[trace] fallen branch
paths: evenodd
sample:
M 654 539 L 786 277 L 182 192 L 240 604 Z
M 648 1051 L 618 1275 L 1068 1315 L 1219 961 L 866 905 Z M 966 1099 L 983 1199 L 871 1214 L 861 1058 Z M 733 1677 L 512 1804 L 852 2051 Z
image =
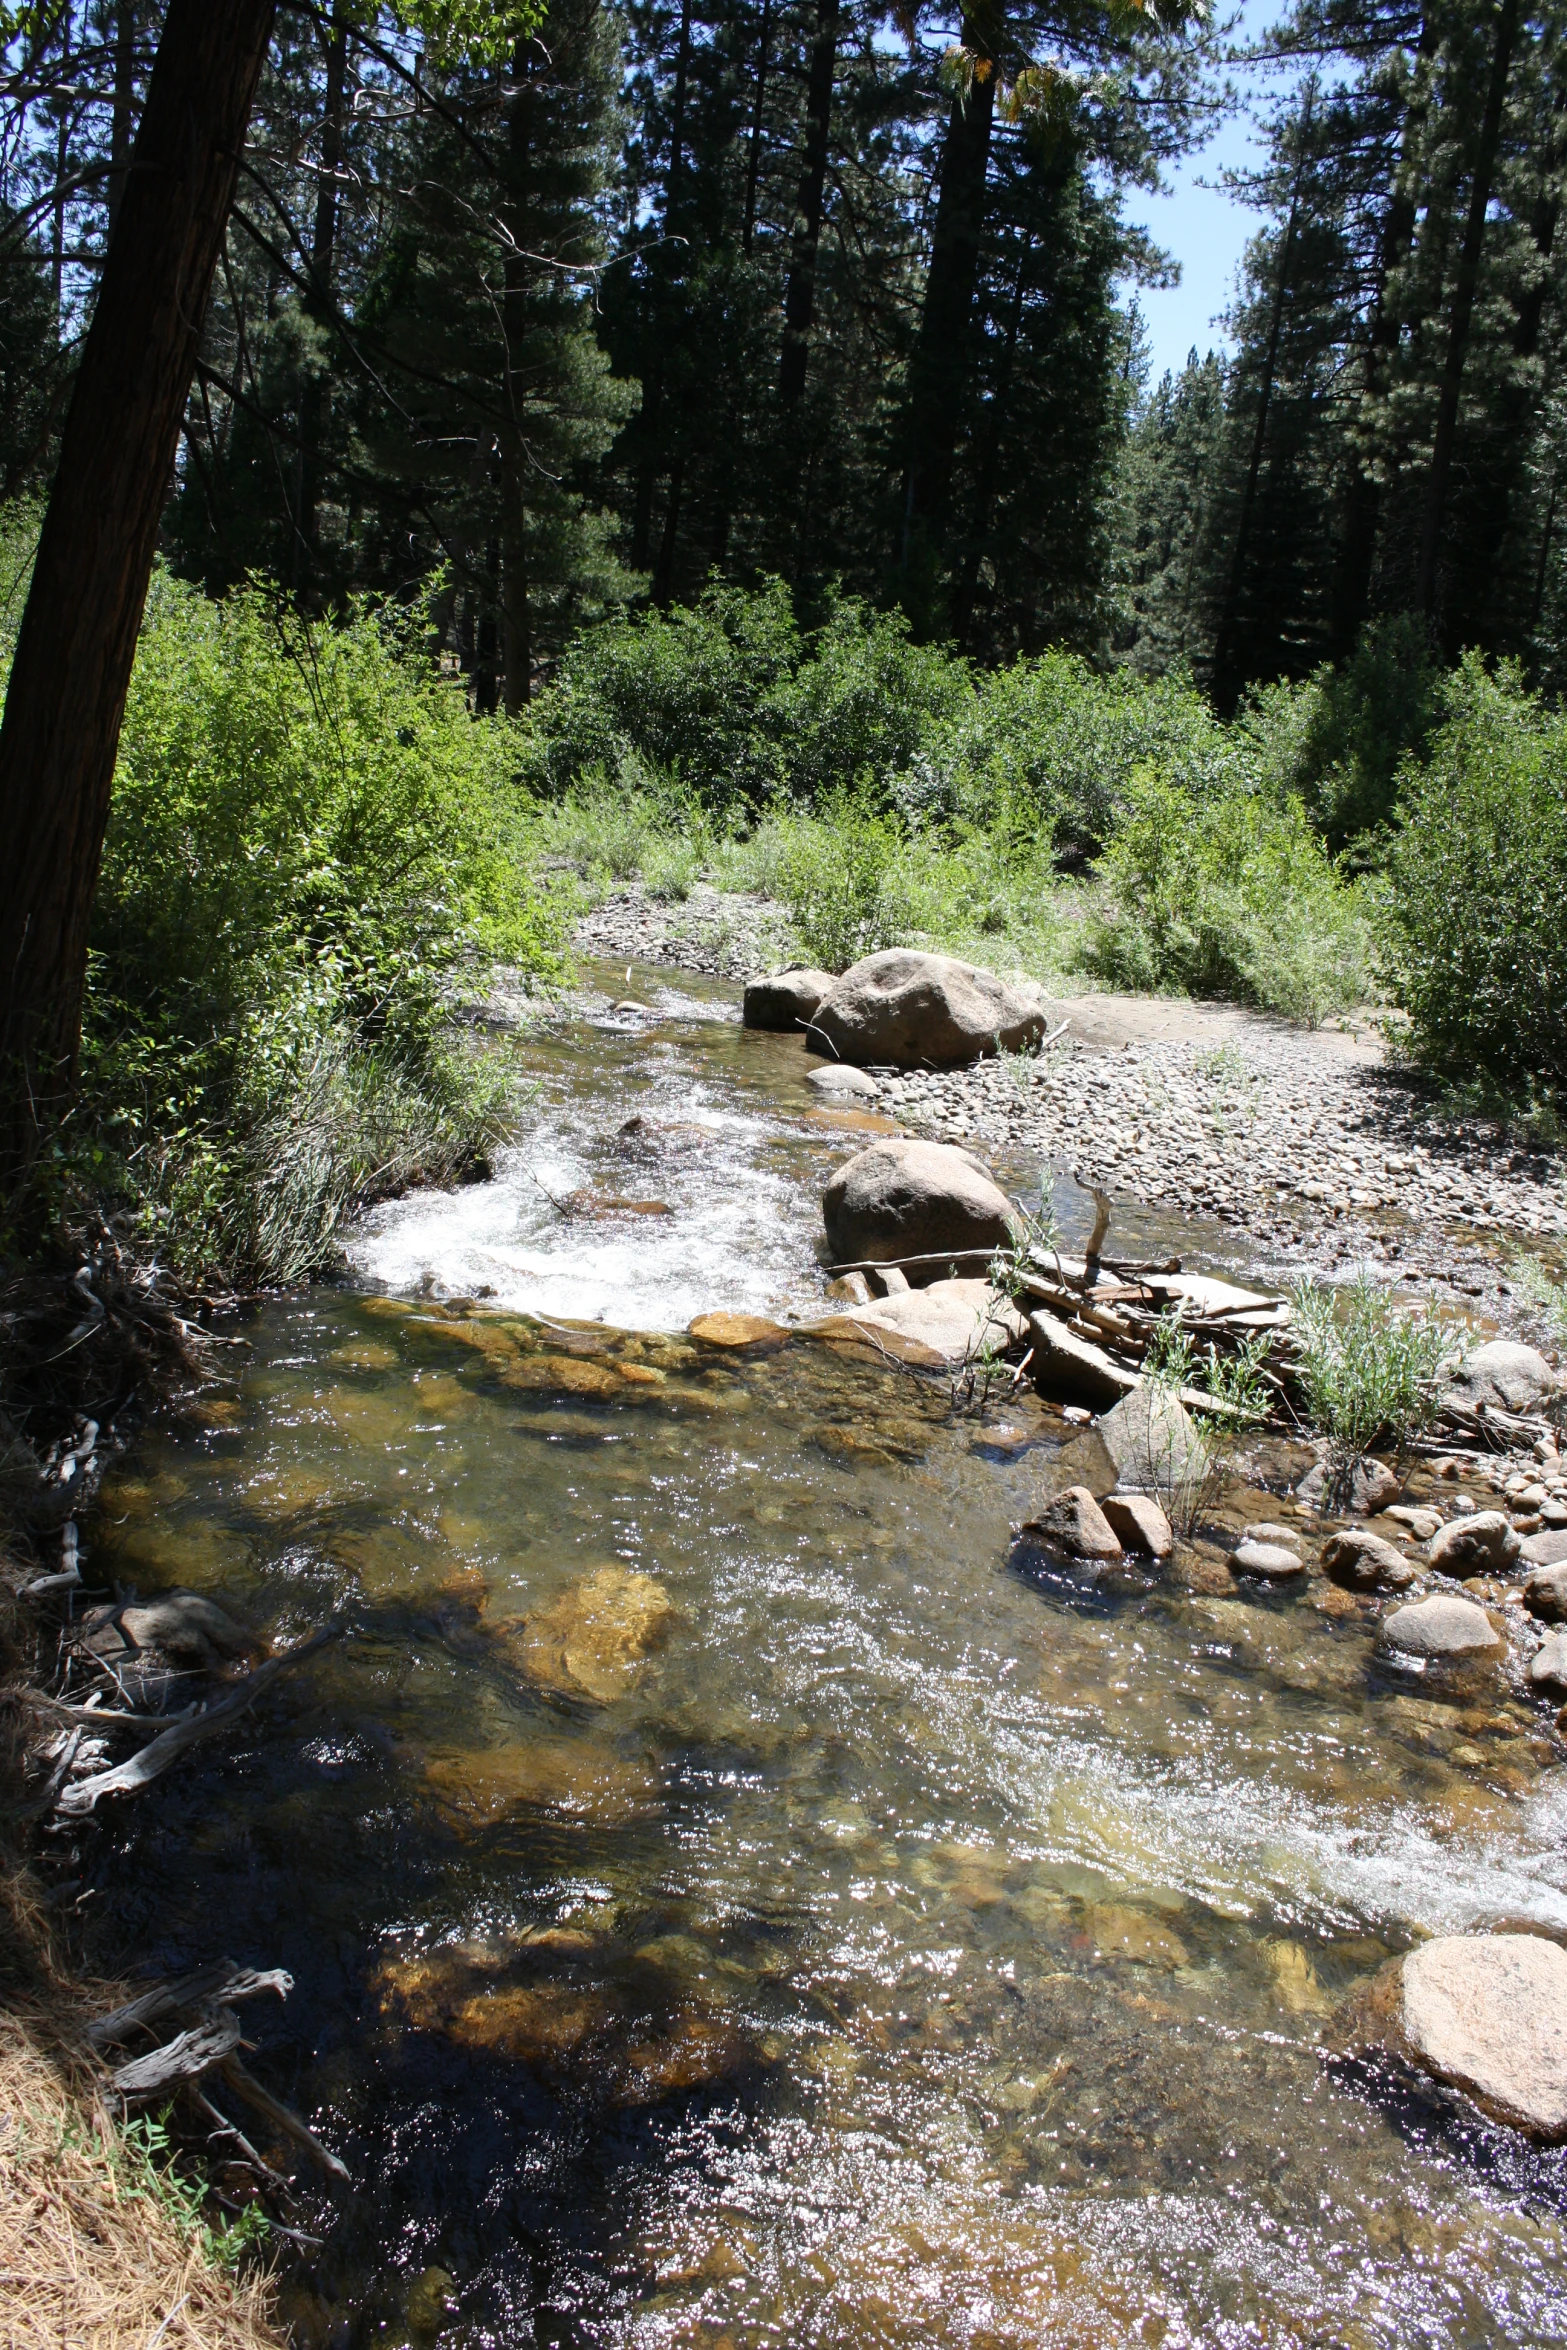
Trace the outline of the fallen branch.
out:
M 284 1970 L 255 1971 L 240 1968 L 231 1959 L 221 1958 L 173 1982 L 160 1985 L 90 2024 L 85 2035 L 91 2045 L 100 2049 L 124 2039 L 137 2029 L 149 2029 L 183 2009 L 200 2008 L 213 2000 L 234 2005 L 272 1991 L 284 1999 L 293 1986 L 293 1978 Z
M 280 1675 L 341 1634 L 344 1625 L 334 1621 L 295 1648 L 258 1666 L 229 1696 L 172 1726 L 128 1761 L 84 1779 L 64 1789 L 56 1807 L 63 1815 L 78 1816 L 91 1812 L 103 1795 L 137 1793 L 161 1774 L 190 1747 L 209 1736 L 244 1711 Z
M 252 2077 L 237 2058 L 231 2056 L 223 2063 L 222 2076 L 235 2093 L 287 2135 L 303 2146 L 330 2175 L 344 2183 L 351 2183 L 350 2174 L 344 2164 L 328 2150 L 303 2121 Z
M 223 2062 L 241 2042 L 240 2019 L 227 2007 L 210 2006 L 196 2024 L 177 2035 L 174 2040 L 117 2068 L 111 2077 L 114 2090 L 129 2103 L 167 2099 L 181 2088 Z

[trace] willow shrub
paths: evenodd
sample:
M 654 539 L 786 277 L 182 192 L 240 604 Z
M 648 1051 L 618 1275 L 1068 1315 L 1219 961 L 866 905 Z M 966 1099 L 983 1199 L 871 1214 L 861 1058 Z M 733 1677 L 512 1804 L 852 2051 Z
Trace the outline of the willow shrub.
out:
M 1342 877 L 1313 831 L 1300 801 L 1239 789 L 1202 797 L 1153 769 L 1133 776 L 1098 868 L 1099 900 L 1085 933 L 1083 958 L 1086 969 L 1116 987 L 1242 1000 L 1311 1025 L 1365 997 L 1370 935 L 1357 890 Z
M 65 1178 L 119 1210 L 141 1239 L 186 1273 L 266 1280 L 298 1278 L 329 1259 L 343 1215 L 414 1180 L 447 1178 L 483 1154 L 499 1107 L 494 1073 L 461 1045 L 451 1015 L 497 957 L 544 976 L 558 964 L 559 927 L 528 882 L 514 731 L 504 720 L 471 720 L 460 688 L 433 675 L 408 625 L 363 609 L 342 625 L 299 623 L 248 591 L 216 603 L 165 575 L 154 581 L 129 698 L 94 925 L 84 1048 L 84 1090 Z
M 1383 928 L 1384 976 L 1394 1000 L 1409 1015 L 1412 1051 L 1444 1075 L 1518 1096 L 1563 1096 L 1567 1073 L 1567 717 L 1530 696 L 1510 666 L 1490 675 L 1475 653 L 1444 683 L 1442 720 L 1424 764 L 1406 766 L 1401 779 L 1401 822 L 1389 859 Z

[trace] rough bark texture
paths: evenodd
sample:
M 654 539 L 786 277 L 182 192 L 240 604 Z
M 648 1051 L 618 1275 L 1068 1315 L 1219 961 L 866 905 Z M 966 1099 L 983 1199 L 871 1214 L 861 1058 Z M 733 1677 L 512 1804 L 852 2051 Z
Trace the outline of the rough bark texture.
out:
M 16 1174 L 67 1100 L 76 1071 L 90 914 L 99 870 L 119 734 L 144 601 L 214 269 L 219 257 L 248 119 L 273 20 L 275 0 L 171 0 L 66 425 L 14 661 L 0 740 L 0 835 L 7 843 L 0 911 L 0 1174 Z

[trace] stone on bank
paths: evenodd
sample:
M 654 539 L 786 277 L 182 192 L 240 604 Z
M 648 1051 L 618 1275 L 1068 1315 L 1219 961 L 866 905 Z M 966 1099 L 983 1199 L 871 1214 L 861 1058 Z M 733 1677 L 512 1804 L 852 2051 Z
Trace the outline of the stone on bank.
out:
M 948 956 L 893 948 L 861 959 L 836 980 L 814 1013 L 809 1045 L 848 1063 L 890 1063 L 903 1067 L 958 1067 L 1001 1049 L 1018 1051 L 1038 1042 L 1045 1034 L 1048 1019 L 1044 1000 L 1035 989 L 1011 986 L 990 972 Z

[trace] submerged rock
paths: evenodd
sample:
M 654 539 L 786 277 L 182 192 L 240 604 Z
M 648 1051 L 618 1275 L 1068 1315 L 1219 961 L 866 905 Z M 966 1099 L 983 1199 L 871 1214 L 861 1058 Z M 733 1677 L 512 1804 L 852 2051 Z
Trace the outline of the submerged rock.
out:
M 1427 1545 L 1427 1559 L 1434 1569 L 1459 1579 L 1502 1572 L 1518 1557 L 1522 1547 L 1521 1540 L 1502 1511 L 1479 1511 L 1443 1524 Z
M 818 1007 L 834 986 L 833 975 L 812 967 L 793 965 L 779 972 L 750 981 L 744 989 L 742 1022 L 746 1028 L 776 1032 L 797 1032 L 813 1019 Z
M 1322 1566 L 1332 1581 L 1351 1590 L 1405 1589 L 1418 1580 L 1419 1570 L 1394 1544 L 1366 1528 L 1347 1528 L 1328 1537 L 1321 1552 Z
M 649 1657 L 666 1639 L 676 1612 L 663 1586 L 647 1575 L 609 1564 L 594 1571 L 535 1615 L 528 1616 L 517 1650 L 529 1678 L 564 1695 L 586 1696 L 606 1704 L 628 1693 L 643 1675 Z
M 1352 2003 L 1339 2037 L 1353 2049 L 1379 2048 L 1467 2095 L 1489 2117 L 1551 2144 L 1567 2139 L 1567 1952 L 1540 1936 L 1498 1932 L 1484 1937 L 1444 1936 L 1428 1941 L 1387 1968 Z
M 207 1671 L 258 1652 L 265 1645 L 254 1632 L 213 1599 L 189 1590 L 175 1589 L 151 1600 L 102 1611 L 86 1620 L 89 1644 L 102 1656 L 113 1646 L 151 1653 Z
M 696 1316 L 688 1326 L 690 1336 L 706 1344 L 728 1349 L 771 1348 L 784 1343 L 790 1334 L 786 1327 L 766 1317 L 723 1311 L 713 1311 Z
M 897 1137 L 875 1142 L 836 1171 L 822 1195 L 827 1240 L 836 1263 L 892 1260 L 1004 1249 L 1012 1243 L 1012 1205 L 977 1157 L 955 1146 Z
M 655 1774 L 594 1741 L 545 1738 L 517 1742 L 512 1746 L 437 1755 L 426 1763 L 423 1777 L 455 1824 L 477 1830 L 533 1810 L 602 1828 L 618 1827 L 652 1815 L 662 1798 Z
M 1140 1383 L 1138 1374 L 1115 1362 L 1103 1348 L 1072 1331 L 1053 1314 L 1041 1308 L 1028 1316 L 1028 1333 L 1034 1349 L 1032 1375 L 1039 1392 L 1053 1399 L 1103 1410 L 1133 1393 Z
M 1114 1559 L 1123 1556 L 1121 1543 L 1099 1503 L 1086 1487 L 1075 1486 L 1053 1499 L 1022 1530 L 1051 1548 L 1073 1557 L 1088 1560 Z
M 816 1010 L 811 1045 L 823 1044 L 845 1062 L 950 1068 L 1003 1048 L 1016 1051 L 1041 1039 L 1048 1025 L 1045 1004 L 1035 991 L 1016 989 L 986 970 L 947 956 L 894 948 L 863 958 L 842 975 Z
M 1471 1601 L 1455 1597 L 1435 1597 L 1396 1608 L 1382 1621 L 1381 1645 L 1410 1656 L 1436 1660 L 1475 1655 L 1500 1646 L 1500 1639 L 1484 1610 Z

